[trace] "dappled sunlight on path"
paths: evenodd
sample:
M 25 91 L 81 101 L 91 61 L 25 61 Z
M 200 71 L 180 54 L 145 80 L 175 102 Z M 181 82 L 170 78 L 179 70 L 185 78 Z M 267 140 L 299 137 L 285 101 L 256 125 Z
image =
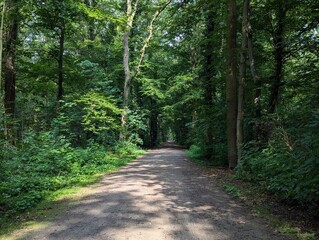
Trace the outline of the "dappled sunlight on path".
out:
M 159 239 L 205 239 L 210 240 L 221 239 L 264 239 L 281 240 L 285 238 L 275 233 L 260 220 L 252 216 L 248 210 L 234 202 L 229 196 L 215 186 L 208 177 L 202 175 L 198 169 L 185 156 L 184 151 L 170 148 L 154 149 L 143 157 L 131 163 L 117 172 L 107 176 L 93 189 L 91 194 L 84 197 L 62 215 L 56 218 L 49 226 L 39 230 L 35 230 L 25 234 L 22 239 L 76 240 L 121 239 Z

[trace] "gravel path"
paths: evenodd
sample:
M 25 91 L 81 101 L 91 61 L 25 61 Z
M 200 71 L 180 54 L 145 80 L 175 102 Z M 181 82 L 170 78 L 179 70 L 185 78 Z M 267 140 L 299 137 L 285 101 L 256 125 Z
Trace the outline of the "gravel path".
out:
M 241 240 L 252 240 L 263 239 L 282 240 L 286 238 L 276 233 L 261 220 L 253 216 L 249 210 L 235 202 L 232 198 L 215 186 L 211 179 L 201 173 L 199 169 L 187 160 L 183 150 L 168 148 L 154 150 L 113 174 L 105 176 L 101 182 L 93 187 L 91 194 L 83 198 L 68 210 L 62 216 L 58 217 L 47 227 L 27 233 L 21 238 L 36 240 L 44 239 L 55 240 L 96 240 L 117 239 L 144 240 L 181 239 L 189 240 L 193 239 L 210 240 L 221 239 Z

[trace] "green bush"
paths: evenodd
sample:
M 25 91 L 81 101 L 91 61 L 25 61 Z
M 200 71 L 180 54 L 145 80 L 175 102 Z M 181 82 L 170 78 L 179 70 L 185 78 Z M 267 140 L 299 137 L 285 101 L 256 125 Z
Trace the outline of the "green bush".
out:
M 204 149 L 202 147 L 195 145 L 191 145 L 191 146 L 187 152 L 186 151 L 187 156 L 191 158 L 191 159 L 195 159 L 199 160 L 204 158 L 205 157 L 204 154 Z
M 226 166 L 227 164 L 227 149 L 225 144 L 219 143 L 220 144 L 215 144 L 211 146 L 206 146 L 192 145 L 186 153 L 188 157 L 195 160 L 199 160 L 206 161 L 205 165 L 210 166 Z
M 89 93 L 79 96 L 72 100 L 64 102 L 61 102 L 62 105 L 58 116 L 53 121 L 53 131 L 58 135 L 62 135 L 69 139 L 73 146 L 86 146 L 90 140 L 106 145 L 112 145 L 116 143 L 121 127 L 121 109 L 117 107 L 115 100 L 110 97 L 107 97 L 100 93 L 94 92 L 89 92 Z
M 319 202 L 319 176 L 318 172 L 319 166 L 319 142 L 317 136 L 312 132 L 306 132 L 297 140 L 292 145 L 287 137 L 282 134 L 282 129 L 276 129 L 271 138 L 267 147 L 261 150 L 257 148 L 252 147 L 252 143 L 247 146 L 242 159 L 237 169 L 237 175 L 239 178 L 260 182 L 261 186 L 275 194 L 278 198 L 289 201 L 296 201 L 302 203 Z
M 132 143 L 122 143 L 112 148 L 108 147 L 92 142 L 89 143 L 86 148 L 73 147 L 67 139 L 62 136 L 59 137 L 51 132 L 44 132 L 38 135 L 31 134 L 27 137 L 23 147 L 14 154 L 12 158 L 2 161 L 2 169 L 5 169 L 2 175 L 0 185 L 0 206 L 4 206 L 7 214 L 24 211 L 33 207 L 46 197 L 52 192 L 70 185 L 79 184 L 88 177 L 95 174 L 102 173 L 112 170 L 124 165 L 135 157 L 143 152 Z

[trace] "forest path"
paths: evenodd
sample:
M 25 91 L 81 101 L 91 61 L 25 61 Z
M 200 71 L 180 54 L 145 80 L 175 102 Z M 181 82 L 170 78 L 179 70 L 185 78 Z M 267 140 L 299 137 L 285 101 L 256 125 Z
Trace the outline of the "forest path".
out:
M 145 240 L 180 239 L 207 239 L 212 240 L 216 239 L 247 240 L 266 239 L 281 240 L 286 238 L 276 233 L 261 220 L 253 216 L 248 209 L 240 205 L 215 185 L 209 177 L 204 175 L 196 166 L 187 159 L 183 150 L 170 148 L 162 148 L 153 150 L 115 173 L 105 176 L 100 183 L 91 188 L 91 193 L 78 201 L 63 214 L 55 219 L 46 227 L 26 233 L 18 239 L 40 240 L 44 239 L 55 240 L 93 240 L 116 239 Z

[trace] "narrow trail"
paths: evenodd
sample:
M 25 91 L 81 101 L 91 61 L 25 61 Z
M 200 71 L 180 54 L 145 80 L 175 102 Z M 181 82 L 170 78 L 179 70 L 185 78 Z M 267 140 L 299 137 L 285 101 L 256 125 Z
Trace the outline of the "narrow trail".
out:
M 247 240 L 265 239 L 280 240 L 287 239 L 282 235 L 276 233 L 261 220 L 253 216 L 248 209 L 238 204 L 216 186 L 208 177 L 201 174 L 199 169 L 186 159 L 183 149 L 162 148 L 154 150 L 115 173 L 105 176 L 101 182 L 95 186 L 90 195 L 84 197 L 62 215 L 58 217 L 44 228 L 25 233 L 20 239 L 35 240 L 45 239 L 54 240 L 83 240 L 126 239 L 135 240 L 190 239 L 212 240 L 216 239 Z

